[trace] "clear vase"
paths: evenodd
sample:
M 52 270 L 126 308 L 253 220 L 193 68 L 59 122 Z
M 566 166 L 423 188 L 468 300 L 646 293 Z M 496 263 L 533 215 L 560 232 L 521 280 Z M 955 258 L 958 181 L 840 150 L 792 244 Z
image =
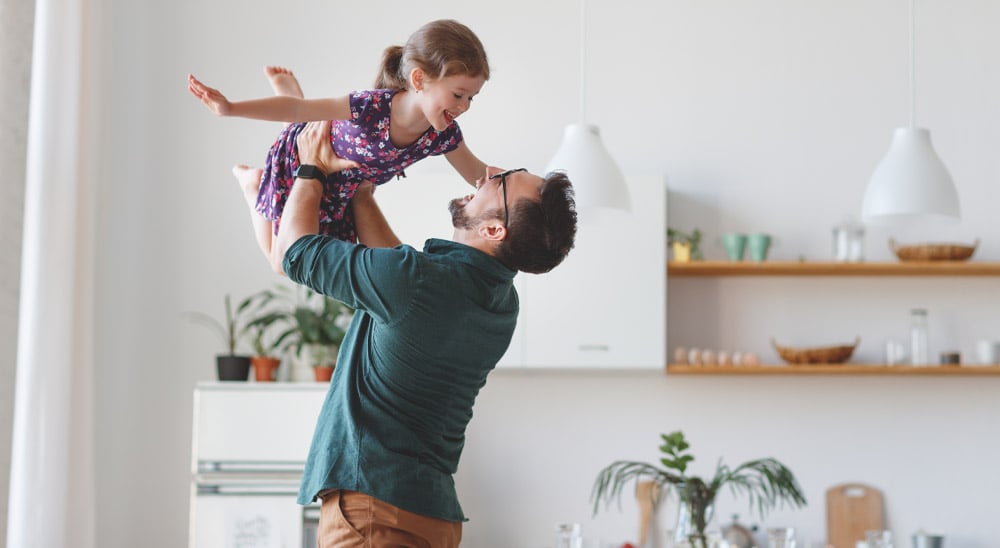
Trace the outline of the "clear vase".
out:
M 674 529 L 674 544 L 677 546 L 689 546 L 692 548 L 709 548 L 709 544 L 708 539 L 704 531 L 698 531 L 696 523 L 696 518 L 700 513 L 704 518 L 704 524 L 707 525 L 713 517 L 714 507 L 713 503 L 708 503 L 703 509 L 693 508 L 691 504 L 682 500 L 679 505 L 676 525 Z

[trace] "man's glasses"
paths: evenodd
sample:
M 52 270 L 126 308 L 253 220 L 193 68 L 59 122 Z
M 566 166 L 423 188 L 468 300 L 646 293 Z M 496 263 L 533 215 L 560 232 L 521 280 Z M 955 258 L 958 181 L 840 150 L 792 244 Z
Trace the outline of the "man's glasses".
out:
M 503 193 L 504 210 L 505 214 L 504 220 L 505 220 L 504 226 L 508 229 L 509 219 L 509 212 L 507 198 L 507 189 L 506 180 L 507 176 L 517 172 L 527 171 L 527 168 L 519 168 L 515 169 L 512 169 L 489 176 L 489 180 L 494 180 L 499 178 Z

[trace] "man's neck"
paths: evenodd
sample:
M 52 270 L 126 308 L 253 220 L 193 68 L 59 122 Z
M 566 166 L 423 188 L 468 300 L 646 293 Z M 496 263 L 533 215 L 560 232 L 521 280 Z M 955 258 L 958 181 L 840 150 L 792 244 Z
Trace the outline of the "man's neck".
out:
M 480 237 L 473 231 L 462 229 L 455 229 L 452 238 L 453 241 L 476 249 L 492 257 L 495 257 L 494 246 L 488 241 Z

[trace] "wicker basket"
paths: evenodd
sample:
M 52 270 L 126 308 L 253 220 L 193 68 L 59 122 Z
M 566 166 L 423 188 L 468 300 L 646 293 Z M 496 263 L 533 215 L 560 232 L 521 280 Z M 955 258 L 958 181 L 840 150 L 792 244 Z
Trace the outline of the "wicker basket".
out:
M 860 341 L 860 337 L 857 337 L 852 345 L 845 345 L 805 348 L 796 348 L 781 346 L 772 338 L 771 343 L 781 358 L 789 364 L 833 364 L 847 362 Z
M 901 261 L 964 261 L 971 257 L 979 243 L 978 239 L 971 245 L 949 243 L 939 244 L 926 244 L 898 246 L 894 239 L 889 239 L 889 247 Z

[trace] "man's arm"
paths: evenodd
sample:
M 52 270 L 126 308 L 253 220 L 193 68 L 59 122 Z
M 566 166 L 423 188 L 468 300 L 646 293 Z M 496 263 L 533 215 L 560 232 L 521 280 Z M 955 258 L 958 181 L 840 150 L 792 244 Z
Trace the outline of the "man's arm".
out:
M 307 237 L 318 232 L 319 207 L 323 186 L 318 180 L 296 178 L 285 205 L 279 231 L 273 243 L 280 264 L 274 265 L 277 271 L 285 273 L 291 280 L 336 299 L 356 309 L 363 310 L 382 321 L 391 321 L 408 310 L 414 293 L 413 286 L 422 280 L 420 254 L 408 246 L 400 246 L 395 249 L 375 248 L 352 244 L 328 237 Z M 297 138 L 300 164 L 314 165 L 326 174 L 356 163 L 338 158 L 329 143 L 330 121 L 308 123 Z M 356 193 L 362 195 L 354 205 L 359 234 L 371 227 L 382 234 L 382 244 L 389 245 L 395 239 L 373 201 L 370 183 Z
M 282 263 L 288 250 L 297 240 L 306 235 L 317 234 L 319 227 L 319 208 L 323 185 L 319 180 L 295 178 L 294 182 L 284 207 L 278 233 L 273 243 L 277 251 L 271 255 L 276 263 L 271 266 L 278 272 L 284 272 Z M 325 174 L 357 166 L 356 162 L 338 158 L 329 143 L 330 121 L 326 120 L 322 122 L 309 122 L 297 137 L 297 142 L 300 164 L 315 165 Z
M 374 199 L 374 185 L 367 181 L 357 189 L 351 203 L 352 210 L 355 220 L 355 227 L 360 243 L 368 247 L 395 247 L 401 243 L 390 227 Z M 316 165 L 323 173 L 327 174 L 349 168 L 358 166 L 357 162 L 342 159 L 335 153 L 329 143 L 330 121 L 309 123 L 298 136 L 297 143 L 300 164 Z M 308 230 L 311 226 L 302 225 L 299 229 Z M 284 215 L 281 225 L 285 223 Z M 304 234 L 299 233 L 296 239 Z
M 293 243 L 305 235 L 317 234 L 319 226 L 319 206 L 323 188 L 322 183 L 315 179 L 302 179 L 296 178 L 285 205 L 278 233 L 274 242 L 277 251 L 274 255 L 276 263 L 271 266 L 278 272 L 282 272 L 284 256 Z M 355 223 L 360 242 L 369 247 L 395 247 L 401 243 L 392 230 L 375 202 L 372 183 L 364 183 L 357 191 L 351 205 L 355 218 Z M 311 122 L 300 132 L 297 141 L 300 164 L 315 165 L 325 174 L 357 166 L 356 162 L 339 158 L 329 144 L 330 121 Z
M 374 198 L 374 184 L 367 182 L 359 186 L 352 199 L 351 206 L 354 216 L 359 242 L 368 247 L 395 247 L 402 243 L 392 230 L 377 204 Z
M 278 231 L 273 244 L 276 248 L 276 253 L 271 254 L 275 262 L 272 266 L 276 272 L 284 273 L 283 264 L 284 257 L 291 245 L 303 236 L 317 234 L 319 226 L 319 208 L 323 187 L 320 181 L 313 179 L 300 179 L 296 178 L 286 201 Z

